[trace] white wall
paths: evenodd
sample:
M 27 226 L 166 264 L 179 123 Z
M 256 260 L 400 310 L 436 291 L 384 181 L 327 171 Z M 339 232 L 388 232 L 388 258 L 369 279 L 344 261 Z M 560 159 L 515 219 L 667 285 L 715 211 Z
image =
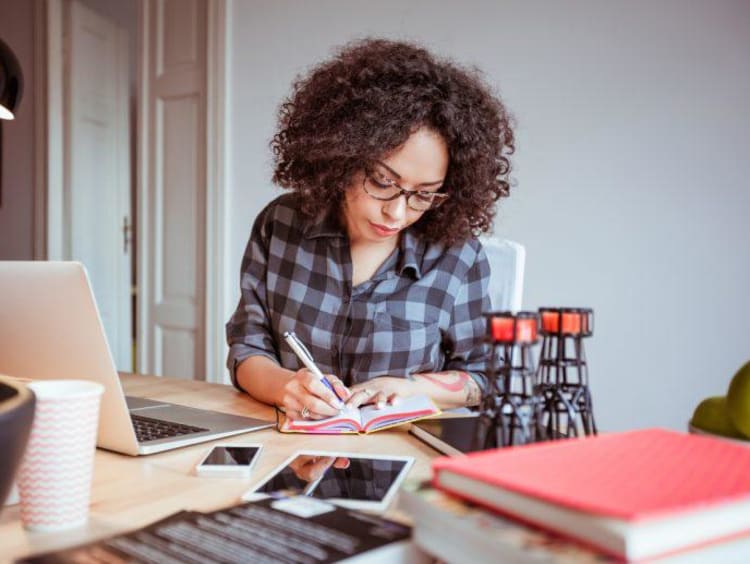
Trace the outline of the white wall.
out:
M 0 38 L 13 50 L 22 68 L 24 83 L 24 90 L 15 120 L 2 122 L 3 133 L 2 166 L 2 204 L 0 208 L 0 260 L 29 260 L 33 258 L 34 248 L 33 216 L 34 211 L 34 84 L 33 3 L 27 0 L 2 0 L 0 11 Z
M 267 145 L 274 131 L 276 109 L 295 75 L 325 57 L 333 46 L 367 34 L 417 39 L 440 53 L 483 68 L 517 118 L 518 147 L 513 174 L 518 183 L 510 199 L 503 202 L 496 227 L 497 233 L 523 242 L 528 250 L 525 306 L 592 306 L 596 312 L 595 336 L 587 343 L 596 416 L 602 430 L 615 430 L 656 425 L 683 429 L 695 404 L 704 396 L 723 393 L 734 370 L 750 357 L 746 320 L 750 313 L 750 187 L 747 180 L 750 151 L 750 4 L 741 0 L 708 2 L 673 0 L 533 2 L 525 1 L 438 3 L 430 1 L 241 1 L 232 2 L 230 182 L 231 236 L 227 317 L 236 303 L 240 258 L 255 214 L 279 191 L 271 186 L 271 155 Z

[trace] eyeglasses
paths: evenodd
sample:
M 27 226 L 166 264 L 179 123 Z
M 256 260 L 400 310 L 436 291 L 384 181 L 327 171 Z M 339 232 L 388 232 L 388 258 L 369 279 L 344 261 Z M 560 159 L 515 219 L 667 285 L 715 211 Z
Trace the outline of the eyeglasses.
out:
M 404 195 L 406 199 L 407 206 L 413 210 L 421 212 L 437 208 L 445 202 L 449 196 L 448 194 L 427 191 L 407 190 L 403 188 L 397 183 L 382 172 L 374 168 L 365 169 L 363 184 L 363 188 L 366 193 L 377 200 L 386 201 L 392 201 Z

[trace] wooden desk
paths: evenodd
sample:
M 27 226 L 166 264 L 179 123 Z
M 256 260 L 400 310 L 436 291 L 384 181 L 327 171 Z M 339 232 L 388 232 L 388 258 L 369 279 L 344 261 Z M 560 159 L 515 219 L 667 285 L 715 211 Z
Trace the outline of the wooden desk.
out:
M 280 434 L 273 429 L 244 434 L 143 457 L 131 457 L 102 450 L 96 452 L 89 524 L 84 528 L 57 533 L 30 533 L 21 526 L 19 505 L 6 507 L 0 513 L 0 562 L 9 562 L 19 557 L 80 544 L 141 527 L 180 510 L 211 511 L 240 502 L 240 496 L 296 450 L 311 449 L 415 456 L 416 461 L 406 479 L 426 479 L 430 477 L 429 462 L 437 453 L 411 436 L 403 427 L 368 436 L 346 435 L 337 436 Z M 274 420 L 274 410 L 227 386 L 168 378 L 128 374 L 122 374 L 121 379 L 127 395 L 156 399 L 213 410 Z M 197 477 L 193 471 L 195 465 L 215 442 L 260 442 L 265 447 L 250 479 Z M 387 515 L 392 517 L 397 516 L 392 506 Z

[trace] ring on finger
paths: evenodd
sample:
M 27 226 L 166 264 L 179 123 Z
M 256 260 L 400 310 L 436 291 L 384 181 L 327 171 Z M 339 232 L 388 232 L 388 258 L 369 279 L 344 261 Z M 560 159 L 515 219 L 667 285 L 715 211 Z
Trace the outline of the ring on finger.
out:
M 303 407 L 300 413 L 302 418 L 304 419 L 308 419 L 310 414 L 310 412 L 307 406 L 303 406 Z

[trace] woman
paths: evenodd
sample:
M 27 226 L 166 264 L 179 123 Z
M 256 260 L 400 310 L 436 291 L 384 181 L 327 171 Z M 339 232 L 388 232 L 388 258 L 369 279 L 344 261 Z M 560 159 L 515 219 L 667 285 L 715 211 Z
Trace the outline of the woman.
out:
M 241 266 L 241 299 L 227 326 L 228 364 L 234 384 L 258 400 L 284 408 L 289 417 L 317 419 L 338 414 L 341 404 L 336 395 L 350 405 L 392 402 L 400 396 L 427 394 L 442 408 L 478 404 L 485 384 L 486 347 L 483 343 L 489 266 L 476 235 L 491 228 L 496 200 L 508 194 L 509 156 L 515 148 L 508 112 L 475 71 L 469 71 L 409 43 L 370 39 L 349 45 L 294 84 L 292 94 L 280 109 L 279 130 L 271 143 L 275 157 L 274 182 L 291 191 L 272 202 L 257 216 Z M 300 362 L 282 337 L 286 331 L 294 331 L 333 385 L 334 394 Z

